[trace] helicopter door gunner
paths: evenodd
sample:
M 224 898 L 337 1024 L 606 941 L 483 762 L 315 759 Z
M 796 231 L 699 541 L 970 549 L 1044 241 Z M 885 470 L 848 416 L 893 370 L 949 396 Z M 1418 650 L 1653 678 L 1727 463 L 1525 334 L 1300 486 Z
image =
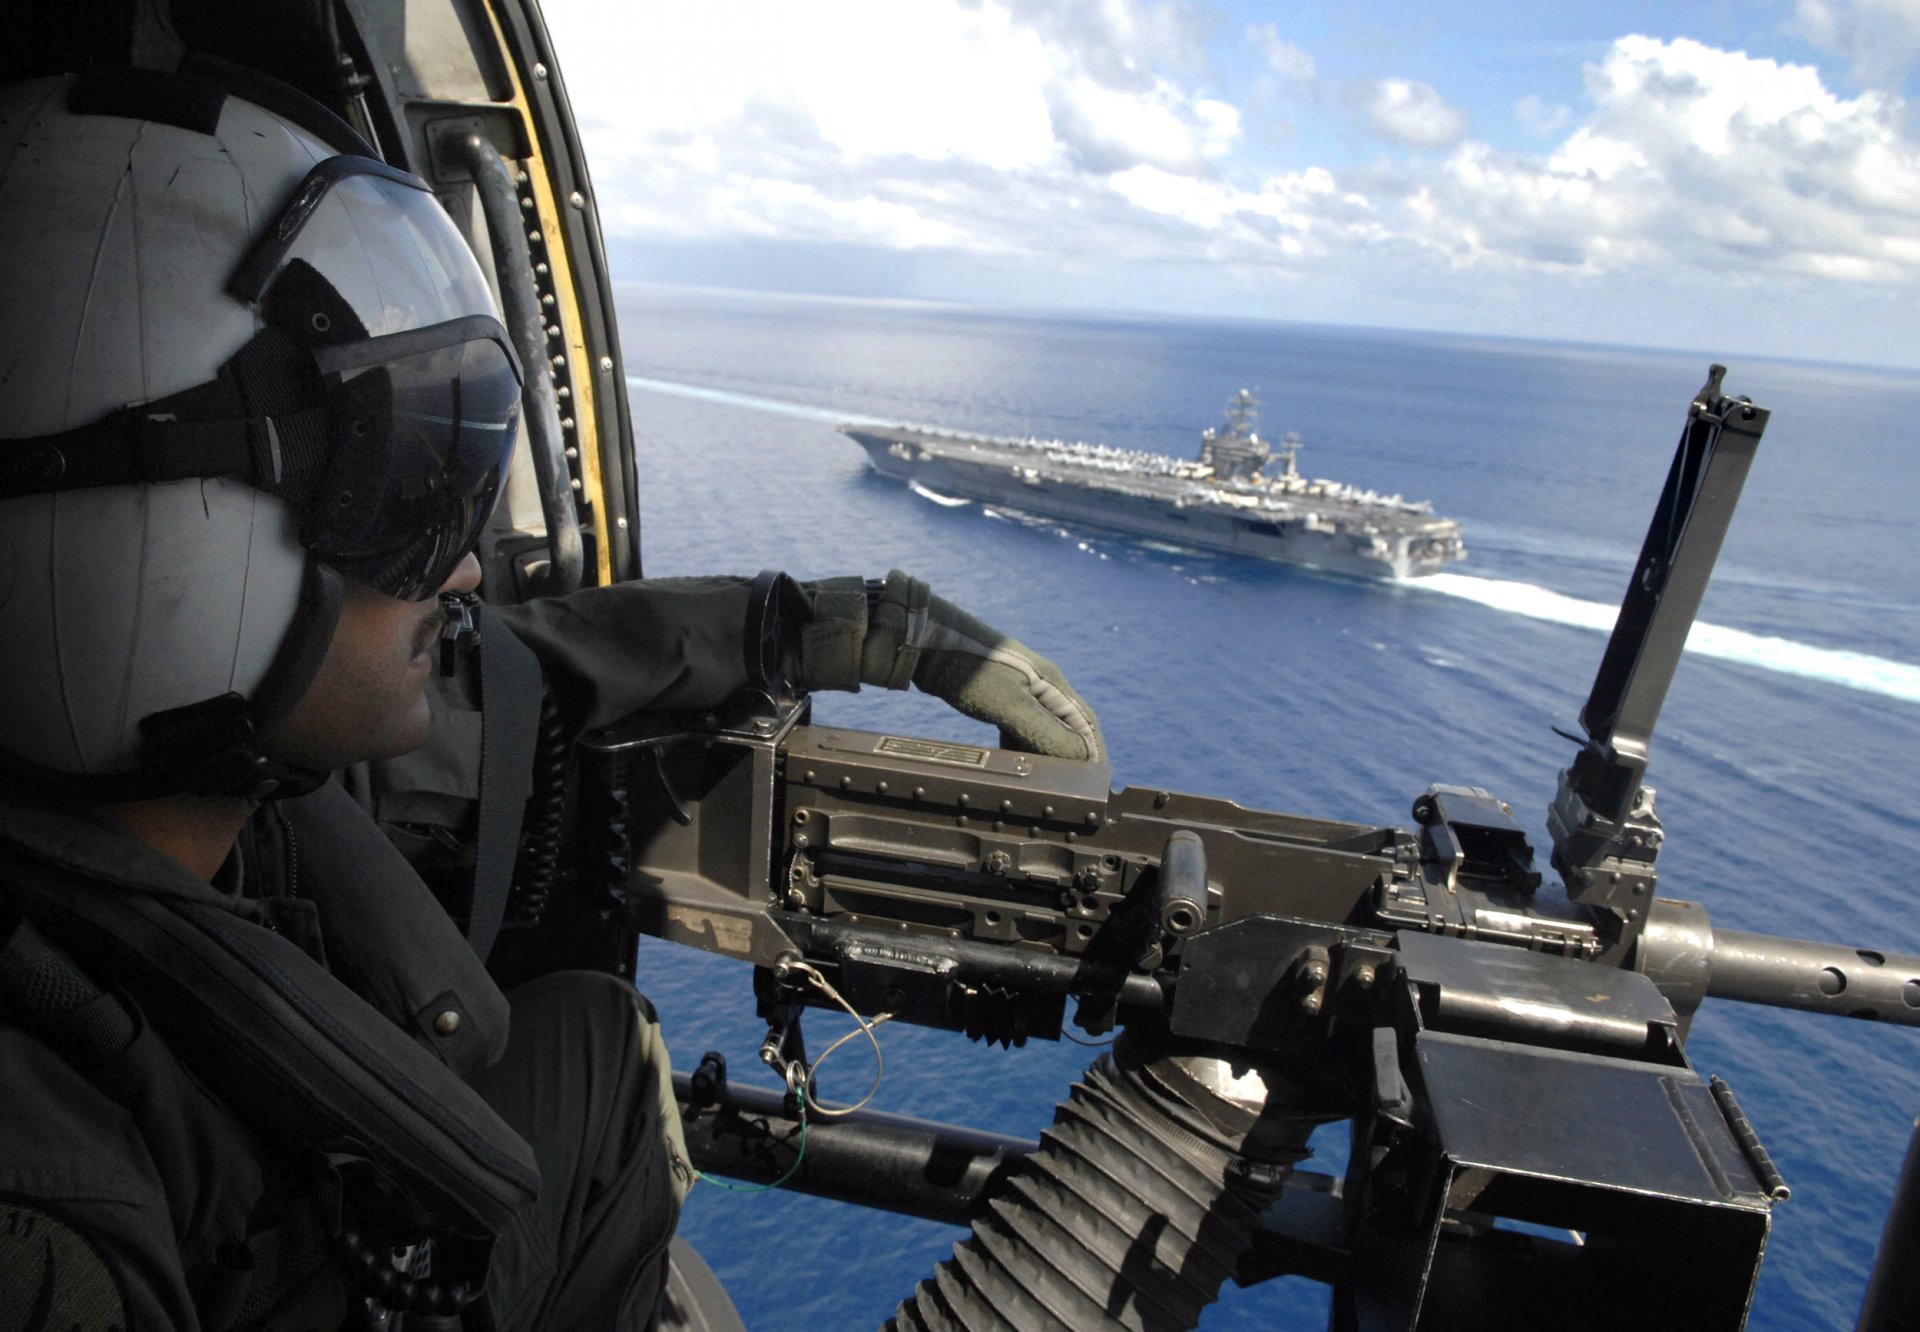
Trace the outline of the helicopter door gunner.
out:
M 0 797 L 0 1319 L 25 1310 L 46 1327 L 315 1328 L 402 1311 L 406 1327 L 644 1327 L 660 1299 L 665 1250 L 690 1178 L 653 1011 L 630 986 L 602 973 L 549 974 L 502 996 L 453 922 L 332 771 L 406 753 L 429 736 L 430 649 L 445 620 L 435 595 L 473 590 L 480 574 L 471 549 L 488 521 L 515 443 L 522 372 L 475 257 L 424 182 L 383 165 L 329 112 L 278 86 L 115 71 L 0 88 Z M 788 590 L 800 621 L 782 655 L 791 679 L 812 688 L 915 684 L 1000 727 L 1006 742 L 1080 758 L 1104 757 L 1094 717 L 1049 664 L 897 574 L 872 587 L 853 579 Z M 626 584 L 487 613 L 488 635 L 511 627 L 526 641 L 577 727 L 644 705 L 711 705 L 749 679 L 745 579 Z

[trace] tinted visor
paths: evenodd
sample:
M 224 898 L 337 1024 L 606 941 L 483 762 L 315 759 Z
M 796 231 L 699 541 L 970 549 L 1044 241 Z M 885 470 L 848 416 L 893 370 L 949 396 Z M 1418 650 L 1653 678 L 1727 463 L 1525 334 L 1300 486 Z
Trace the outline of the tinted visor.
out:
M 313 350 L 324 380 L 334 438 L 324 480 L 303 511 L 301 540 L 315 556 L 346 575 L 392 597 L 418 601 L 436 592 L 475 545 L 501 493 L 516 436 L 522 376 L 502 325 L 487 316 L 470 316 L 437 325 Z
M 420 600 L 436 591 L 476 543 L 498 499 L 516 436 L 522 377 L 508 334 L 491 312 L 495 307 L 473 256 L 424 180 L 372 159 L 341 155 L 316 164 L 243 259 L 227 289 L 308 346 L 324 382 L 330 441 L 318 491 L 300 505 L 302 541 L 313 554 L 347 576 L 395 597 Z

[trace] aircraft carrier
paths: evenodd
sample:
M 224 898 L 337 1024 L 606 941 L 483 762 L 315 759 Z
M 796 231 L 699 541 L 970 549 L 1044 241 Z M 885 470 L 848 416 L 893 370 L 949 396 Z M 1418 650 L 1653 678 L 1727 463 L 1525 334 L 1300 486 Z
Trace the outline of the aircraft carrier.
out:
M 1277 453 L 1254 430 L 1258 400 L 1244 388 L 1229 401 L 1225 425 L 1204 431 L 1196 461 L 1088 443 L 994 437 L 906 425 L 843 424 L 838 428 L 863 446 L 876 470 L 944 496 L 962 497 L 1146 539 L 1372 577 L 1410 579 L 1435 572 L 1466 554 L 1456 521 L 1435 515 L 1431 505 L 1301 475 L 1297 469 L 1298 435 L 1288 434 Z

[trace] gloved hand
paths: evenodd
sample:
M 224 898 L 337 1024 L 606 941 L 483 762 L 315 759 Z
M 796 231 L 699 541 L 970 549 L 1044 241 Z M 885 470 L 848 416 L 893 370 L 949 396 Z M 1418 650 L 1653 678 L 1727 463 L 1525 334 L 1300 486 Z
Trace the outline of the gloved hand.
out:
M 1079 760 L 1103 761 L 1107 755 L 1095 713 L 1050 661 L 930 592 L 927 584 L 896 570 L 877 589 L 856 578 L 829 580 L 807 586 L 810 614 L 802 630 L 798 682 L 808 689 L 855 690 L 862 682 L 902 690 L 913 684 L 966 715 L 998 727 L 1003 747 Z

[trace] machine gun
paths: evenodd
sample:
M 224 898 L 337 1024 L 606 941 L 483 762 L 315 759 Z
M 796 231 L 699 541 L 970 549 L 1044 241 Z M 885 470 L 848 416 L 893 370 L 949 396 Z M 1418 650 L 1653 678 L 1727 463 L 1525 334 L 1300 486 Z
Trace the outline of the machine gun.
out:
M 729 1086 L 716 1060 L 681 1082 L 696 1165 L 974 1227 L 973 1237 L 903 1306 L 901 1327 L 1190 1327 L 1224 1282 L 1300 1273 L 1333 1285 L 1335 1327 L 1625 1325 L 1741 1326 L 1750 1304 L 1774 1204 L 1788 1190 L 1724 1082 L 1697 1074 L 1684 1049 L 1689 1019 L 1707 995 L 1920 1025 L 1920 958 L 1714 929 L 1702 907 L 1655 894 L 1662 831 L 1645 777 L 1649 739 L 1768 413 L 1722 391 L 1718 365 L 1695 400 L 1549 813 L 1553 886 L 1508 805 L 1480 787 L 1435 784 L 1414 801 L 1412 829 L 1315 819 L 1163 790 L 1110 788 L 1110 768 L 950 742 L 812 726 L 805 698 L 768 697 L 700 718 L 637 717 L 581 740 L 581 884 L 606 914 L 633 929 L 754 963 L 766 1062 L 787 1077 L 785 1096 Z M 809 1084 L 801 1012 L 826 1003 L 1009 1045 L 1060 1036 L 1073 1024 L 1123 1037 L 1075 1088 L 1040 1147 L 869 1113 L 820 1124 L 795 1160 Z M 1348 1120 L 1353 1144 L 1343 1180 L 1296 1169 L 1315 1126 Z M 1906 1239 L 1890 1224 L 1868 1309 L 1888 1302 Z

